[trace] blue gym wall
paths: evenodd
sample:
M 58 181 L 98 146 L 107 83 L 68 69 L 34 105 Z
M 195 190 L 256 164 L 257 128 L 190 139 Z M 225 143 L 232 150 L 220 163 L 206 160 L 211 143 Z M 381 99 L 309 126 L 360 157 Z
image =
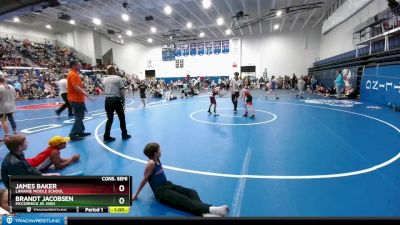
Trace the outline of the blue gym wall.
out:
M 361 84 L 361 99 L 364 101 L 371 102 L 387 106 L 389 103 L 393 105 L 400 106 L 400 65 L 390 65 L 388 66 L 381 66 L 371 67 L 365 68 Z

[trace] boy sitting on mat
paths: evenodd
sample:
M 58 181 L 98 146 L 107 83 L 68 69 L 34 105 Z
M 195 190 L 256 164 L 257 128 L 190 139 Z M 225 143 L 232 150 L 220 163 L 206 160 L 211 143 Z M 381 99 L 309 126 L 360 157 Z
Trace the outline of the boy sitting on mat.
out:
M 27 162 L 33 167 L 42 172 L 48 170 L 50 166 L 54 165 L 55 169 L 58 170 L 62 169 L 74 163 L 80 159 L 80 154 L 75 154 L 70 158 L 61 158 L 60 153 L 61 150 L 66 148 L 67 143 L 70 139 L 69 137 L 55 136 L 50 139 L 48 143 L 49 147 L 34 157 L 27 159 Z
M 229 209 L 227 205 L 216 207 L 202 202 L 198 194 L 195 190 L 190 189 L 176 185 L 167 180 L 161 162 L 160 163 L 161 152 L 159 144 L 155 143 L 150 143 L 145 146 L 144 153 L 149 159 L 144 172 L 144 177 L 141 182 L 136 193 L 132 197 L 132 201 L 136 200 L 140 192 L 148 181 L 155 196 L 161 203 L 169 206 L 198 216 L 209 217 L 222 217 L 228 215 Z

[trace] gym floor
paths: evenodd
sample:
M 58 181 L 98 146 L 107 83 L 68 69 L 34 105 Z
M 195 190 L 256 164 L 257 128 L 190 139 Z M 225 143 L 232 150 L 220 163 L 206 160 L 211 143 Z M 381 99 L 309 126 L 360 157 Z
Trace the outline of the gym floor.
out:
M 177 184 L 197 190 L 203 201 L 215 205 L 226 204 L 230 206 L 230 216 L 280 217 L 327 216 L 400 216 L 400 152 L 400 114 L 373 104 L 308 95 L 305 99 L 297 99 L 293 91 L 281 91 L 279 100 L 265 100 L 263 91 L 253 91 L 256 119 L 242 118 L 242 109 L 235 115 L 229 94 L 217 99 L 219 117 L 208 116 L 209 99 L 207 93 L 191 98 L 168 102 L 148 98 L 149 104 L 146 108 L 140 107 L 140 101 L 137 95 L 127 97 L 126 115 L 128 131 L 134 137 L 127 141 L 122 141 L 117 117 L 114 121 L 112 135 L 117 141 L 107 144 L 101 143 L 106 119 L 104 111 L 104 97 L 94 97 L 92 101 L 87 101 L 88 114 L 85 123 L 86 131 L 93 133 L 83 141 L 69 143 L 67 149 L 62 151 L 63 158 L 78 153 L 82 156 L 80 161 L 61 171 L 62 174 L 105 175 L 131 175 L 133 179 L 133 192 L 135 192 L 143 175 L 146 158 L 143 154 L 143 147 L 150 142 L 157 142 L 161 145 L 162 155 L 161 159 L 168 179 Z M 15 116 L 19 131 L 28 135 L 28 149 L 25 154 L 28 158 L 47 148 L 47 140 L 55 135 L 68 135 L 71 127 L 71 122 L 64 111 L 63 116 L 57 117 L 54 112 L 61 98 L 18 102 L 19 109 Z M 133 203 L 129 216 L 184 216 L 188 214 L 164 206 L 157 202 L 150 188 L 147 184 L 138 200 Z M 7 151 L 3 143 L 0 147 L 0 161 Z

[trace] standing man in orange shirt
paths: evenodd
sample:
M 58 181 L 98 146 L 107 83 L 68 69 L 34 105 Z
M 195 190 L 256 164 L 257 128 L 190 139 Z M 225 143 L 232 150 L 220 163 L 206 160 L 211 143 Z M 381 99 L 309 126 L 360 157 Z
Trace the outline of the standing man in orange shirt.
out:
M 82 82 L 80 78 L 79 73 L 81 66 L 80 61 L 70 61 L 70 70 L 68 74 L 67 81 L 67 92 L 68 100 L 71 104 L 73 108 L 75 116 L 75 120 L 73 126 L 69 135 L 71 141 L 83 140 L 83 137 L 91 135 L 91 133 L 85 133 L 85 127 L 83 121 L 85 114 L 86 109 L 85 102 L 85 98 L 90 96 L 84 91 Z

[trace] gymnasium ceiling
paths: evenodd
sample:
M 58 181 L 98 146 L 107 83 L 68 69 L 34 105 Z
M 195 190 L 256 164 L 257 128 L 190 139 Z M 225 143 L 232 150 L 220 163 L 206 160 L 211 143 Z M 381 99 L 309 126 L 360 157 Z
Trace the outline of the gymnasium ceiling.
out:
M 23 0 L 17 1 L 1 0 L 3 4 L 0 9 L 3 14 L 0 18 L 12 22 L 14 16 L 18 16 L 20 23 L 40 27 L 50 24 L 54 33 L 61 33 L 71 31 L 76 27 L 93 30 L 106 35 L 108 30 L 116 31 L 115 38 L 120 34 L 125 41 L 133 40 L 148 45 L 147 40 L 151 37 L 154 45 L 167 44 L 180 41 L 184 39 L 202 39 L 197 36 L 203 31 L 205 35 L 204 39 L 219 39 L 231 36 L 248 36 L 278 32 L 287 32 L 311 29 L 322 25 L 326 13 L 333 5 L 342 0 L 211 0 L 212 4 L 210 8 L 204 9 L 202 5 L 202 0 L 59 0 L 60 5 L 53 7 L 42 7 L 41 3 L 34 5 L 39 1 L 31 0 Z M 240 11 L 249 15 L 240 19 L 239 23 L 248 21 L 265 16 L 275 9 L 279 9 L 318 2 L 322 2 L 321 7 L 312 9 L 307 11 L 287 16 L 276 17 L 271 20 L 255 23 L 237 30 L 232 29 L 233 17 Z M 29 6 L 4 14 L 11 8 L 6 2 L 14 3 L 21 2 L 20 6 L 13 6 L 17 9 L 24 4 Z M 68 20 L 57 19 L 61 13 L 68 15 L 75 21 L 75 25 L 71 25 Z M 172 12 L 169 16 L 164 13 L 164 8 L 167 4 L 172 8 Z M 92 21 L 93 17 L 101 19 L 101 25 L 95 25 Z M 121 17 L 122 12 L 129 15 L 129 21 L 123 21 Z M 218 26 L 216 20 L 220 17 L 224 18 L 224 25 Z M 145 21 L 145 16 L 153 16 L 153 20 Z M 151 33 L 151 27 L 156 27 L 157 33 Z M 225 34 L 227 29 L 233 30 L 231 35 Z M 192 28 L 187 28 L 187 22 L 192 22 Z M 125 34 L 128 30 L 132 31 L 132 36 Z M 279 29 L 274 29 L 275 24 L 279 24 Z M 8 10 L 3 9 L 8 6 Z M 126 1 L 127 5 L 123 6 Z

